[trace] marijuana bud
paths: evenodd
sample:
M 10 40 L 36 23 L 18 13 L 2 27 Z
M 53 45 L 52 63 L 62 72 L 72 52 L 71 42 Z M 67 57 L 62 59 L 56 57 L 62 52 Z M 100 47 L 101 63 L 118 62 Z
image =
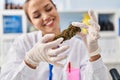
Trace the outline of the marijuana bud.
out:
M 66 29 L 61 32 L 62 33 L 54 37 L 56 38 L 52 39 L 55 40 L 61 37 L 65 38 L 64 39 L 63 41 L 67 40 L 73 37 L 76 33 L 81 31 L 82 30 L 78 27 L 74 26 L 71 24 L 70 24 L 67 29 Z

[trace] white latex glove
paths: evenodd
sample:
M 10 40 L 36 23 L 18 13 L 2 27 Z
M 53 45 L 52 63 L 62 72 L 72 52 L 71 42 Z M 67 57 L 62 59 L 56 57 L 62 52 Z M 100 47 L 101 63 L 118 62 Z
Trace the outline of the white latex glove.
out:
M 68 56 L 64 54 L 65 55 L 61 54 L 63 55 L 58 55 L 68 49 L 68 48 L 67 44 L 66 46 L 62 46 L 58 48 L 55 49 L 55 47 L 57 47 L 63 40 L 63 38 L 60 38 L 54 41 L 51 41 L 54 37 L 56 35 L 52 34 L 47 34 L 39 41 L 38 41 L 32 49 L 26 53 L 25 60 L 26 62 L 32 65 L 37 67 L 41 61 L 46 62 L 57 66 L 61 66 L 60 67 L 64 65 L 61 64 L 57 62 L 60 61 L 66 58 Z
M 84 34 L 80 32 L 81 33 L 78 33 L 85 43 L 88 49 L 88 51 L 90 54 L 88 55 L 93 56 L 99 53 L 100 53 L 100 49 L 98 45 L 98 40 L 100 37 L 99 33 L 100 29 L 100 27 L 97 21 L 97 19 L 94 13 L 94 11 L 90 10 L 89 9 L 88 13 L 90 17 L 89 24 L 91 25 L 87 26 L 86 24 L 78 22 L 72 22 L 72 25 L 78 27 L 82 28 L 86 28 L 87 30 L 87 34 Z

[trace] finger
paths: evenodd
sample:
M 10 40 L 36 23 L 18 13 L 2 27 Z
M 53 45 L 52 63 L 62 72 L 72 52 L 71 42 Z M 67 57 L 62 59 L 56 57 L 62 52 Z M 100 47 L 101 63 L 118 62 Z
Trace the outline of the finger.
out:
M 51 62 L 50 60 L 51 64 L 52 64 L 59 67 L 63 67 L 65 66 L 57 61 L 59 61 L 63 60 L 67 58 L 67 55 L 62 55 L 57 57 L 51 58 Z
M 57 38 L 59 39 L 46 43 L 46 47 L 49 48 L 54 48 L 58 46 L 63 40 L 63 38 Z
M 44 43 L 51 41 L 52 41 L 55 36 L 55 34 L 47 34 L 43 36 L 41 42 Z
M 88 26 L 86 24 L 78 22 L 72 22 L 72 25 L 78 27 L 82 28 L 86 28 L 87 30 Z
M 94 22 L 93 20 L 89 20 L 89 22 L 91 26 L 92 27 L 93 27 L 98 31 L 100 31 L 100 27 L 98 23 Z
M 89 38 L 90 37 L 92 41 L 95 40 L 99 39 L 100 37 L 100 35 L 96 32 L 92 32 L 89 34 Z
M 67 55 L 58 55 L 60 56 L 53 57 L 52 56 L 50 60 L 52 61 L 50 62 L 56 62 L 61 61 L 67 58 Z
M 87 34 L 82 33 L 84 32 L 80 32 L 76 34 L 79 35 L 80 38 L 82 39 L 86 38 L 86 36 Z
M 70 47 L 66 45 L 64 46 L 62 46 L 56 49 L 50 51 L 50 54 L 47 54 L 52 57 L 56 56 L 61 53 L 65 51 Z
M 87 34 L 85 34 L 81 32 L 79 33 L 77 33 L 81 39 L 85 42 L 85 45 L 87 43 L 86 38 Z
M 90 17 L 90 19 L 94 21 L 95 22 L 97 22 L 97 19 L 93 10 L 89 10 L 88 13 Z
M 94 40 L 96 40 L 100 38 L 100 35 L 99 34 L 95 36 Z

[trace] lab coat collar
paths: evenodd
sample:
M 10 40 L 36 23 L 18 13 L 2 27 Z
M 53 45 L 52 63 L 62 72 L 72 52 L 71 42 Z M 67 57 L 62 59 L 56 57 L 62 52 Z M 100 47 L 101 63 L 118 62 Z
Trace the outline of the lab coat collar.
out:
M 39 41 L 42 37 L 42 33 L 39 29 L 37 36 L 37 41 Z

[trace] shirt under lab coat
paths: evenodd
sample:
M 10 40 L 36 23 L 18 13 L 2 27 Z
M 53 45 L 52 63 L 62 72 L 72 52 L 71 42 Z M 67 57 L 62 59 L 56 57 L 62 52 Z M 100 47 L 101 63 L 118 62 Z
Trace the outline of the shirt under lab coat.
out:
M 39 66 L 35 69 L 32 69 L 25 64 L 24 62 L 24 58 L 26 54 L 26 52 L 30 50 L 35 44 L 38 40 L 40 40 L 42 36 L 41 31 L 36 31 L 34 32 L 25 34 L 20 36 L 21 37 L 16 38 L 7 54 L 6 59 L 2 67 L 1 73 L 0 80 L 48 80 L 49 76 L 49 67 L 48 63 L 44 62 L 40 62 Z M 108 77 L 108 71 L 101 58 L 96 61 L 92 62 L 89 62 L 88 58 L 89 59 L 87 50 L 83 42 L 79 37 L 75 36 L 69 40 L 66 41 L 61 44 L 62 45 L 69 45 L 69 49 L 61 54 L 68 54 L 68 55 L 67 59 L 64 60 L 59 63 L 63 63 L 65 66 L 62 68 L 54 66 L 52 71 L 53 73 L 53 80 L 67 80 L 67 71 L 66 73 L 67 67 L 67 63 L 70 62 L 71 62 L 71 67 L 75 68 L 76 69 L 80 69 L 80 80 L 111 80 Z

